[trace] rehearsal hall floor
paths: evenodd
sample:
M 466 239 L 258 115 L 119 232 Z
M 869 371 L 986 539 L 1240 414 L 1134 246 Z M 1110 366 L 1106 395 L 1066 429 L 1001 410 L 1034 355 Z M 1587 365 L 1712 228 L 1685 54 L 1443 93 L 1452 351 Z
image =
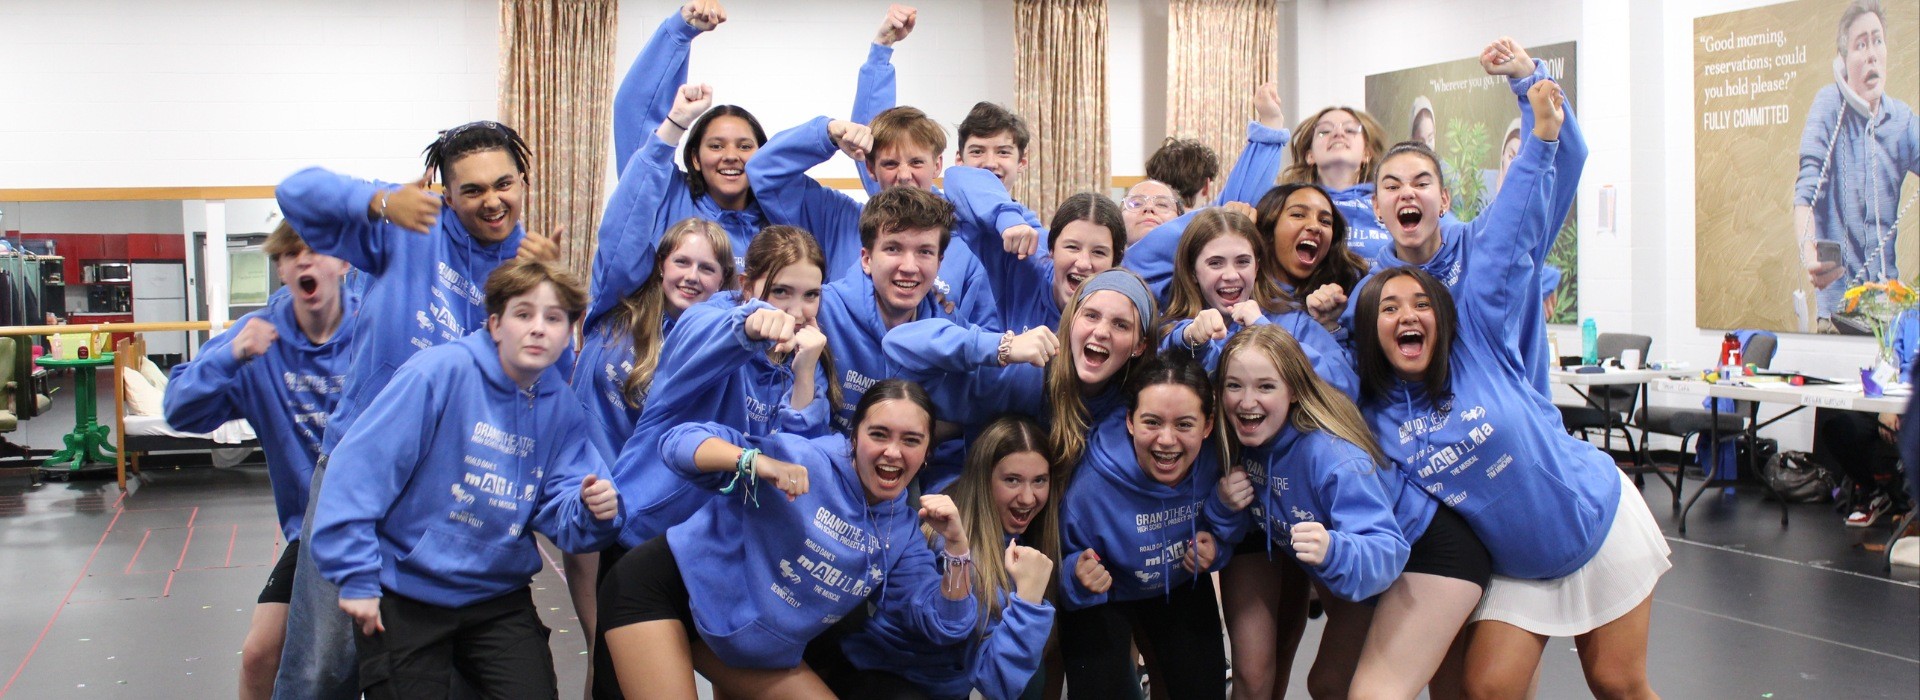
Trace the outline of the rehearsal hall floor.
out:
M 0 699 L 77 698 L 217 698 L 234 696 L 242 642 L 256 597 L 280 548 L 265 468 L 254 464 L 230 469 L 150 467 L 144 480 L 126 497 L 109 480 L 31 485 L 21 469 L 0 474 L 0 659 Z M 1655 484 L 1643 490 L 1669 538 L 1674 566 L 1655 591 L 1649 665 L 1654 688 L 1666 698 L 1913 698 L 1920 689 L 1920 571 L 1904 567 L 1886 573 L 1879 547 L 1891 525 L 1847 529 L 1829 504 L 1791 505 L 1791 526 L 1779 526 L 1779 506 L 1761 500 L 1758 487 L 1704 497 L 1691 516 L 1688 538 L 1681 539 L 1663 487 Z M 534 599 L 548 627 L 563 698 L 579 698 L 587 664 L 585 643 L 558 571 L 558 551 L 547 548 L 549 565 L 534 579 Z M 1539 698 L 1587 696 L 1571 639 L 1553 639 L 1546 649 Z M 1322 625 L 1317 621 L 1308 628 L 1289 697 L 1305 698 L 1304 677 Z

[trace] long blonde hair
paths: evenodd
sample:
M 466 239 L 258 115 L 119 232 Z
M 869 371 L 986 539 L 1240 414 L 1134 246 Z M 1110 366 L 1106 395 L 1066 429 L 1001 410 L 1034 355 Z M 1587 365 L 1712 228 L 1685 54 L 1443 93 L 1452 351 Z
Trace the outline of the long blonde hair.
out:
M 1257 353 L 1271 362 L 1292 394 L 1293 403 L 1288 412 L 1290 426 L 1303 433 L 1323 430 L 1364 450 L 1379 468 L 1389 464 L 1357 407 L 1316 373 L 1300 344 L 1288 333 L 1277 325 L 1258 325 L 1241 330 L 1228 340 L 1220 357 L 1214 389 L 1221 400 L 1216 403 L 1216 422 L 1224 425 L 1230 409 L 1223 394 L 1229 365 L 1241 353 Z M 1234 430 L 1224 430 L 1234 465 L 1243 448 Z
M 979 622 L 981 631 L 1000 615 L 1002 594 L 1013 595 L 1004 561 L 1007 540 L 993 496 L 994 476 L 998 463 L 1010 456 L 1029 451 L 1046 459 L 1045 438 L 1038 425 L 1028 416 L 1008 413 L 990 423 L 970 444 L 963 472 L 948 490 L 966 525 L 974 564 L 973 590 L 980 609 Z M 1028 527 L 1026 539 L 1053 561 L 1060 562 L 1058 506 L 1064 491 L 1060 482 L 1060 464 L 1048 459 L 1049 496 Z M 935 544 L 933 530 L 922 525 L 930 546 Z M 1057 586 L 1057 578 L 1048 585 L 1049 599 Z
M 666 306 L 663 276 L 666 264 L 673 252 L 690 236 L 701 236 L 710 246 L 721 267 L 721 290 L 733 289 L 737 278 L 729 234 L 715 222 L 691 217 L 674 224 L 663 234 L 656 247 L 651 273 L 644 284 L 634 293 L 623 299 L 612 320 L 626 325 L 632 338 L 633 364 L 621 391 L 630 408 L 642 408 L 660 357 L 663 337 L 660 331 Z
M 1065 476 L 1070 477 L 1084 456 L 1091 427 L 1071 348 L 1064 347 L 1083 300 L 1090 294 L 1087 283 L 1083 283 L 1078 293 L 1063 309 L 1058 329 L 1063 346 L 1060 353 L 1046 366 L 1045 393 L 1048 401 L 1050 420 L 1048 442 L 1054 463 L 1059 466 Z M 1138 342 L 1142 351 L 1139 356 L 1129 359 L 1117 375 L 1108 380 L 1108 386 L 1123 386 L 1129 376 L 1151 358 L 1158 335 L 1159 314 L 1150 306 L 1137 322 Z M 1124 273 L 1139 279 L 1136 273 L 1117 267 L 1099 274 Z M 1057 483 L 1055 487 L 1064 488 L 1065 483 Z M 1147 288 L 1143 279 L 1140 286 Z
M 1257 269 L 1253 277 L 1249 298 L 1255 300 L 1266 313 L 1278 313 L 1292 308 L 1293 300 L 1277 283 L 1271 241 L 1258 233 L 1253 221 L 1242 214 L 1221 208 L 1211 208 L 1200 212 L 1190 221 L 1178 245 L 1168 307 L 1164 315 L 1168 319 L 1191 319 L 1206 309 L 1207 304 L 1197 277 L 1197 259 L 1206 245 L 1224 236 L 1237 236 L 1247 241 L 1252 250 Z

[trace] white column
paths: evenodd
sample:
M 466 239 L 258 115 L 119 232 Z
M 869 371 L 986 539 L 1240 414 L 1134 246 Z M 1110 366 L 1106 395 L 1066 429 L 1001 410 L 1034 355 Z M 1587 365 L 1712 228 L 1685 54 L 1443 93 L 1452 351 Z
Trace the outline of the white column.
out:
M 226 214 L 226 202 L 222 200 L 209 200 L 205 204 L 206 237 L 203 251 L 205 275 L 200 281 L 206 296 L 210 336 L 220 334 L 229 316 L 229 263 Z

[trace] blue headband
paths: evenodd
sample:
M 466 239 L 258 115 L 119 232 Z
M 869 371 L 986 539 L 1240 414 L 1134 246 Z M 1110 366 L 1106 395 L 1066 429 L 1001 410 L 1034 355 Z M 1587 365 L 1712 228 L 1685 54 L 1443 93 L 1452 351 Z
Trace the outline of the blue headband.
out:
M 1137 274 L 1122 268 L 1114 268 L 1098 273 L 1081 285 L 1076 298 L 1082 301 L 1097 291 L 1114 291 L 1127 297 L 1135 306 L 1143 327 L 1152 327 L 1157 319 L 1157 312 L 1154 296 L 1145 283 Z

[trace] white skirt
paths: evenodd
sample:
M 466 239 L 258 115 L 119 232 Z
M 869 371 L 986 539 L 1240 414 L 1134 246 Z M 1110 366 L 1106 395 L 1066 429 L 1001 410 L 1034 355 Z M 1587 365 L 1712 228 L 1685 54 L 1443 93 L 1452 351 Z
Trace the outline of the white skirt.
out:
M 1661 575 L 1671 568 L 1669 546 L 1637 488 L 1623 472 L 1619 506 L 1602 546 L 1586 564 L 1567 576 L 1550 580 L 1527 580 L 1494 575 L 1470 621 L 1499 620 L 1540 635 L 1569 637 L 1587 633 L 1625 615 L 1647 599 Z

